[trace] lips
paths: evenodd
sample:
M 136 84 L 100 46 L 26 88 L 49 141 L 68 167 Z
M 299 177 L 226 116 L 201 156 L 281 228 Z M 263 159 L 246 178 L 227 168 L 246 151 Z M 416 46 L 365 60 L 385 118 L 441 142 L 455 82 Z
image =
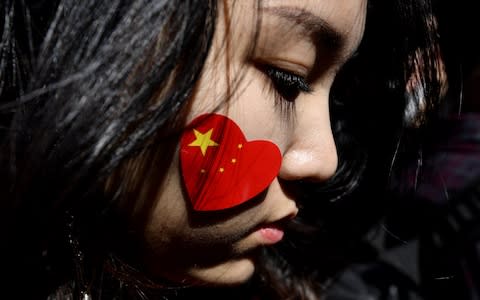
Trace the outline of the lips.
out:
M 283 229 L 277 226 L 262 226 L 258 231 L 258 233 L 263 241 L 264 241 L 264 244 L 274 244 L 279 242 L 283 239 L 284 233 Z

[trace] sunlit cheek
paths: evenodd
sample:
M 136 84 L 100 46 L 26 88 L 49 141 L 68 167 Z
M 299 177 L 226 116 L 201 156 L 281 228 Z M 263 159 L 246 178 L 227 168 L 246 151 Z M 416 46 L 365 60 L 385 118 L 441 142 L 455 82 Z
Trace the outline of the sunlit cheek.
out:
M 254 67 L 247 67 L 243 79 L 228 108 L 228 115 L 237 122 L 244 132 L 248 139 L 261 139 L 273 141 L 282 151 L 285 147 L 286 141 L 290 127 L 287 119 L 275 105 L 275 102 L 270 89 L 265 81 L 264 75 L 259 74 L 259 71 L 254 69 Z

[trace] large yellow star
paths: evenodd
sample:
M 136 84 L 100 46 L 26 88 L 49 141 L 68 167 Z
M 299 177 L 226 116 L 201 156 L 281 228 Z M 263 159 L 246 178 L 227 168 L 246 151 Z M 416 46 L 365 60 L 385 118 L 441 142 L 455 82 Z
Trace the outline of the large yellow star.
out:
M 196 138 L 193 142 L 188 145 L 189 146 L 199 146 L 203 156 L 205 156 L 208 147 L 211 146 L 217 146 L 219 145 L 215 141 L 211 140 L 211 136 L 213 131 L 213 128 L 206 132 L 207 133 L 202 133 L 195 129 L 193 129 L 194 134 Z

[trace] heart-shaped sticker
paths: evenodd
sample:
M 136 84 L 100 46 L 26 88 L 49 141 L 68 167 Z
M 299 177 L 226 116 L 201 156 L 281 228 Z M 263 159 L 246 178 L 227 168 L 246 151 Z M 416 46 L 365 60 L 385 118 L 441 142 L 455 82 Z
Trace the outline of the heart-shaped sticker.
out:
M 237 206 L 253 198 L 266 189 L 278 174 L 281 164 L 281 154 L 279 149 L 274 143 L 264 140 L 247 141 L 243 133 L 237 124 L 227 117 L 217 114 L 204 114 L 194 119 L 183 133 L 180 144 L 180 157 L 183 179 L 190 200 L 194 209 L 198 211 L 209 211 L 226 209 Z

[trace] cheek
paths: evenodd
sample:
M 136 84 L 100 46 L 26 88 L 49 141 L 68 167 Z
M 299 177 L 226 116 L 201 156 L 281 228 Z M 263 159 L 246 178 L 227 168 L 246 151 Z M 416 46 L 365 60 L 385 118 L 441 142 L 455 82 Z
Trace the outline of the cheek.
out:
M 185 248 L 188 253 L 190 248 L 195 249 L 210 248 L 210 252 L 216 246 L 224 248 L 234 242 L 248 230 L 259 211 L 257 205 L 252 205 L 242 209 L 227 213 L 220 212 L 213 214 L 193 212 L 187 193 L 183 186 L 180 170 L 178 152 L 167 170 L 163 181 L 159 183 L 156 195 L 144 228 L 143 237 L 146 248 L 155 258 L 172 256 L 176 249 Z
M 276 144 L 282 151 L 285 149 L 289 129 L 289 125 L 284 114 L 282 112 L 280 107 L 275 105 L 275 101 L 265 80 L 259 73 L 259 71 L 253 71 L 249 76 L 245 76 L 245 84 L 238 90 L 240 91 L 235 97 L 228 112 L 230 117 L 237 122 L 244 132 L 247 140 L 269 140 Z
M 187 223 L 187 209 L 185 200 L 183 196 L 178 165 L 178 156 L 177 153 L 166 171 L 163 181 L 159 183 L 158 191 L 156 195 L 152 208 L 147 220 L 145 231 L 145 237 L 147 241 L 147 244 L 154 244 L 158 243 L 163 244 L 166 240 L 170 240 L 172 235 L 181 229 L 186 228 Z
M 213 112 L 227 116 L 236 122 L 245 134 L 247 140 L 265 139 L 274 142 L 282 151 L 285 147 L 285 141 L 288 133 L 289 125 L 280 107 L 276 107 L 275 102 L 265 78 L 254 66 L 244 66 L 236 75 L 232 81 L 241 77 L 240 81 L 228 84 L 224 76 L 212 76 L 213 72 L 206 72 L 203 76 L 196 93 L 192 99 L 192 104 L 188 113 L 187 120 L 188 123 L 201 114 Z M 228 99 L 224 97 L 229 93 L 233 93 Z M 233 68 L 240 69 L 239 67 Z

